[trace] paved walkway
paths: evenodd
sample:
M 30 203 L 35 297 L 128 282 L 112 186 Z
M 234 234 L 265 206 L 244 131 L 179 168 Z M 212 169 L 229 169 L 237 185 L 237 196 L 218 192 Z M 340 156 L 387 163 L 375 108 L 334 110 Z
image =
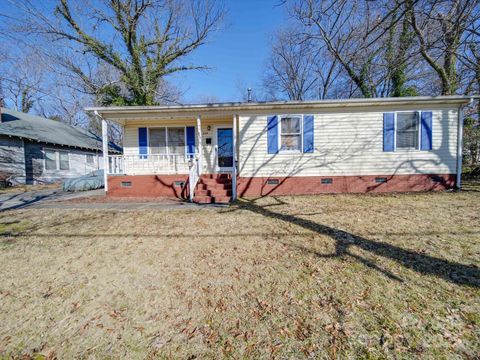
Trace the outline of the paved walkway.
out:
M 64 192 L 59 188 L 55 189 L 51 189 L 30 191 L 24 192 L 0 194 L 0 212 L 2 211 L 26 208 L 47 209 L 94 209 L 117 210 L 127 210 L 157 209 L 166 210 L 172 209 L 179 210 L 179 209 L 198 210 L 208 208 L 223 208 L 229 205 L 200 205 L 180 201 L 176 202 L 168 201 L 162 202 L 150 201 L 136 202 L 135 200 L 131 201 L 110 201 L 104 199 L 97 201 L 76 202 L 74 201 L 70 202 L 67 200 L 79 200 L 92 197 L 98 197 L 104 194 L 103 189 L 88 191 L 70 193 Z
M 23 208 L 51 202 L 62 201 L 84 197 L 97 196 L 103 194 L 103 189 L 75 193 L 63 192 L 59 187 L 54 189 L 49 189 L 20 192 L 11 192 L 0 194 L 0 211 L 10 210 Z

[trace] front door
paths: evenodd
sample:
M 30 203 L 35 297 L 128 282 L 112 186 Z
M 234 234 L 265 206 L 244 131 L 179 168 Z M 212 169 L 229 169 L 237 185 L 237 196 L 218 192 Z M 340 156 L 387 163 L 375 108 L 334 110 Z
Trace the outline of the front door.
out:
M 233 167 L 233 133 L 232 128 L 222 127 L 217 129 L 217 168 L 219 172 L 226 171 L 231 171 Z

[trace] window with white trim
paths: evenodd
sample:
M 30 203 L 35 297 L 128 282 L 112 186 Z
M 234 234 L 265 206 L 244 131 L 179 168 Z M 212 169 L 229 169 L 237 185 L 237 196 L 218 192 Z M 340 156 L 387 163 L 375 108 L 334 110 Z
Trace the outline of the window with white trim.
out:
M 45 162 L 44 164 L 45 170 L 57 170 L 57 152 L 53 150 L 45 150 L 44 153 L 45 158 Z
M 280 116 L 280 151 L 284 151 L 301 152 L 302 147 L 301 116 Z
M 86 163 L 89 164 L 94 164 L 94 154 L 86 154 Z
M 411 112 L 396 112 L 396 149 L 419 149 L 419 119 L 418 112 L 413 111 Z
M 160 127 L 158 128 L 149 128 L 149 142 L 150 154 L 170 154 L 185 155 L 185 127 Z
M 59 169 L 62 170 L 69 170 L 69 153 L 65 151 L 59 151 Z
M 44 149 L 44 170 L 69 170 L 69 151 L 60 151 L 49 149 Z

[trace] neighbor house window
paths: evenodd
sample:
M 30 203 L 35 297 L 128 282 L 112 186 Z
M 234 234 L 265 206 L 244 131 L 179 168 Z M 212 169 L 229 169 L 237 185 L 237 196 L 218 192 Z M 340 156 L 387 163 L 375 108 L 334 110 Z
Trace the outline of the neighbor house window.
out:
M 45 169 L 48 170 L 56 170 L 57 168 L 57 155 L 56 151 L 50 150 L 45 150 Z
M 301 117 L 297 116 L 286 116 L 284 117 L 280 117 L 281 126 L 280 127 L 280 151 L 301 151 Z
M 417 112 L 396 112 L 396 148 L 401 149 L 418 149 L 419 145 L 419 117 Z
M 94 164 L 94 155 L 92 154 L 86 154 L 86 163 L 89 164 Z
M 60 151 L 59 154 L 59 166 L 60 170 L 69 170 L 69 153 L 64 151 Z
M 150 154 L 170 154 L 185 155 L 185 129 L 182 127 L 166 127 L 164 128 L 149 128 L 149 138 Z
M 69 170 L 69 153 L 66 151 L 59 151 L 48 149 L 44 149 L 45 163 L 45 170 Z

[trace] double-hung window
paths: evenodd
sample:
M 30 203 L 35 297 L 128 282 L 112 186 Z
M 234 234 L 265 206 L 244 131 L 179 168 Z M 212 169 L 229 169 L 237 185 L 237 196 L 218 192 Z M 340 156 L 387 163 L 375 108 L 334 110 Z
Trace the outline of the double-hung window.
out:
M 168 154 L 185 155 L 185 128 L 181 127 L 161 127 L 159 128 L 149 128 L 149 138 L 150 154 Z
M 412 112 L 396 112 L 396 149 L 419 149 L 419 119 L 418 112 L 410 111 Z
M 94 163 L 94 154 L 86 154 L 86 163 L 89 164 L 93 165 Z
M 59 169 L 62 170 L 69 170 L 69 153 L 65 151 L 59 151 Z
M 290 152 L 302 152 L 302 132 L 301 125 L 302 121 L 300 116 L 294 116 L 291 115 L 287 116 L 280 116 L 280 151 Z
M 44 157 L 45 159 L 44 164 L 45 170 L 69 170 L 69 155 L 68 151 L 59 151 L 48 149 L 44 149 Z
M 57 170 L 57 152 L 53 150 L 46 150 L 44 151 L 45 157 L 45 170 Z

